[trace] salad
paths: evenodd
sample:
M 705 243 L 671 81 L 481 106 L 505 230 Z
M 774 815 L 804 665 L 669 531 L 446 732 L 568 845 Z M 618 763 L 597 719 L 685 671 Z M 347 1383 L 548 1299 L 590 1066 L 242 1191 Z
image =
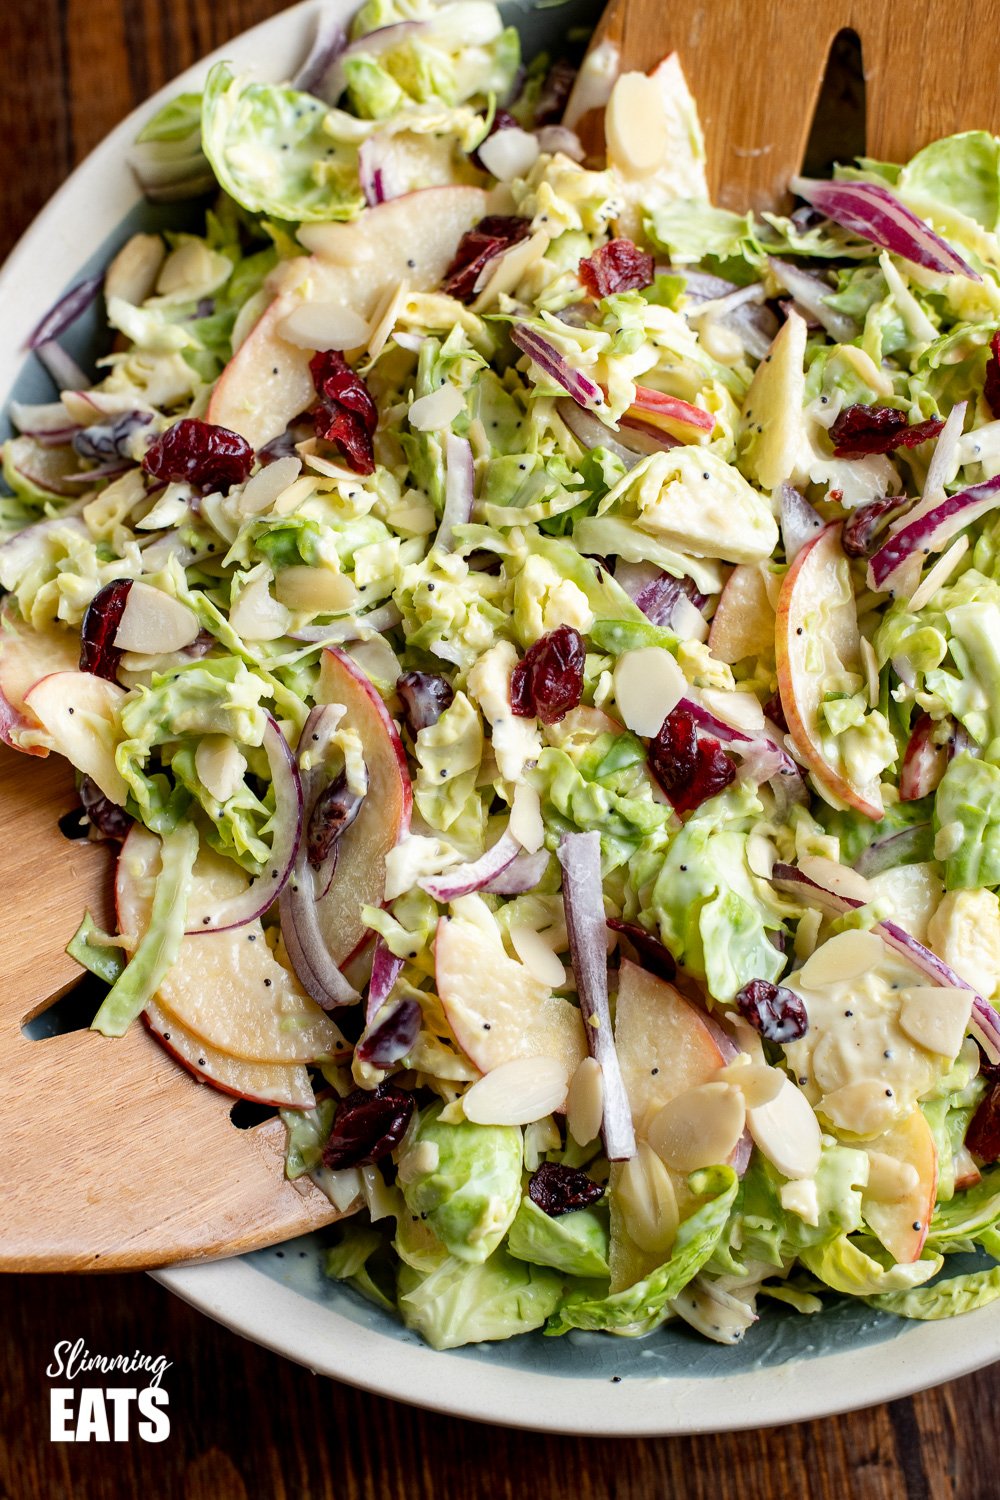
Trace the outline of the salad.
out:
M 736 1344 L 775 1300 L 809 1315 L 845 1294 L 912 1319 L 958 1314 L 1000 1296 L 1000 477 L 1000 141 L 979 131 L 935 142 L 903 166 L 867 159 L 791 186 L 801 206 L 757 219 L 709 203 L 699 119 L 675 55 L 646 76 L 619 72 L 612 52 L 523 62 L 492 0 L 367 0 L 345 37 L 324 22 L 298 76 L 277 86 L 214 67 L 201 95 L 183 94 L 145 125 L 131 160 L 150 198 L 178 202 L 177 232 L 133 235 L 103 272 L 63 296 L 32 338 L 59 398 L 10 408 L 17 434 L 4 445 L 0 736 L 21 752 L 64 755 L 76 768 L 81 806 L 64 831 L 118 842 L 116 932 L 84 916 L 69 951 L 110 986 L 92 1025 L 109 1039 L 143 1023 L 205 1084 L 282 1110 L 289 1178 L 310 1178 L 340 1213 L 325 1265 L 440 1349 L 542 1329 L 644 1334 L 679 1318 L 713 1341 Z M 109 337 L 90 379 L 59 339 L 100 296 Z M 606 157 L 584 151 L 595 110 L 603 113 Z

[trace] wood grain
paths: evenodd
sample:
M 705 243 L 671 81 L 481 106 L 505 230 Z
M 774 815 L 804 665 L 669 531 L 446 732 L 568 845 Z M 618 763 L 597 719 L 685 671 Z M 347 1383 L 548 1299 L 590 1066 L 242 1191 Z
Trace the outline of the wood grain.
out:
M 5 1500 L 127 1500 L 141 1494 L 160 1500 L 257 1500 L 578 1500 L 916 1500 L 997 1500 L 995 1415 L 1000 1399 L 1000 1372 L 996 1367 L 915 1398 L 828 1421 L 727 1437 L 607 1442 L 522 1434 L 429 1415 L 316 1378 L 216 1326 L 143 1277 L 27 1276 L 0 1278 L 0 1495 Z M 4 253 L 77 161 L 130 108 L 198 56 L 272 12 L 267 0 L 3 0 L 0 23 L 0 253 Z M 47 1367 L 55 1342 L 80 1336 L 98 1352 L 163 1352 L 175 1365 L 168 1375 L 174 1431 L 163 1446 L 73 1447 L 49 1443 Z M 666 50 L 658 39 L 684 9 L 650 0 L 652 53 Z M 789 62 L 773 47 L 766 66 L 767 88 L 780 91 L 789 76 Z M 964 11 L 953 7 L 946 32 L 936 27 L 927 55 L 935 62 Z M 992 83 L 993 66 L 952 70 L 956 88 L 980 73 Z M 996 27 L 977 37 L 974 56 L 995 47 Z M 904 74 L 898 90 L 901 108 L 915 84 Z M 895 7 L 902 27 L 917 7 Z M 741 18 L 758 2 L 742 0 Z
M 715 201 L 736 210 L 772 208 L 784 201 L 788 179 L 799 170 L 833 39 L 845 27 L 856 32 L 861 41 L 866 87 L 868 154 L 883 160 L 902 161 L 931 140 L 962 129 L 1000 127 L 1000 109 L 994 73 L 991 67 L 969 67 L 969 62 L 998 31 L 1000 0 L 967 0 L 946 10 L 935 0 L 907 0 L 906 5 L 880 0 L 702 0 L 686 5 L 665 5 L 663 0 L 610 0 L 597 35 L 619 43 L 625 67 L 645 71 L 676 48 L 698 105 L 706 137 L 710 186 Z

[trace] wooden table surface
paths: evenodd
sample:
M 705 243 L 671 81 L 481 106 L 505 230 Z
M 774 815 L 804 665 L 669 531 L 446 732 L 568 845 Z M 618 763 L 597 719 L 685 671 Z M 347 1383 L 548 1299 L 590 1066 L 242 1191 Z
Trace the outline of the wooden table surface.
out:
M 869 1500 L 995 1500 L 1000 1494 L 996 1413 L 1000 1400 L 1000 1366 L 923 1395 L 843 1418 L 733 1437 L 607 1442 L 522 1435 L 425 1414 L 336 1385 L 256 1348 L 201 1317 L 144 1276 L 6 1278 L 0 1284 L 0 1496 L 7 1500 L 117 1500 L 137 1496 L 224 1500 L 263 1496 L 292 1500 L 466 1500 L 658 1500 L 662 1496 L 741 1500 L 781 1500 L 792 1495 Z M 273 12 L 273 0 L 2 0 L 0 15 L 0 256 L 78 161 L 133 106 L 201 55 Z M 56 1342 L 79 1337 L 94 1351 L 163 1352 L 174 1364 L 165 1381 L 171 1396 L 172 1436 L 162 1445 L 71 1446 L 49 1442 L 48 1366 Z

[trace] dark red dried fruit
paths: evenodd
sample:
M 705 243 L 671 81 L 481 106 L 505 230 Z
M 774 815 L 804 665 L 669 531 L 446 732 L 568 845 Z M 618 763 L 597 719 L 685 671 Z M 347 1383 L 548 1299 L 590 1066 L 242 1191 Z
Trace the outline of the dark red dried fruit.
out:
M 545 724 L 557 722 L 580 703 L 583 689 L 585 649 L 581 635 L 574 627 L 560 626 L 534 643 L 514 669 L 511 680 L 511 701 L 514 714 L 523 717 L 537 716 Z
M 636 950 L 643 968 L 669 982 L 674 980 L 676 973 L 676 965 L 674 959 L 659 939 L 640 925 L 609 917 L 607 926 L 628 939 Z
M 353 823 L 365 799 L 349 788 L 346 770 L 342 772 L 319 794 L 310 813 L 307 830 L 307 857 L 310 865 L 317 870 L 329 858 L 340 838 Z
M 253 450 L 247 440 L 231 430 L 193 418 L 185 418 L 166 430 L 148 449 L 143 459 L 143 470 L 152 477 L 165 482 L 187 482 L 204 493 L 217 490 L 225 491 L 249 478 L 254 458 Z
M 415 999 L 409 998 L 399 1001 L 379 1024 L 362 1038 L 356 1049 L 356 1057 L 363 1062 L 380 1067 L 388 1067 L 404 1058 L 411 1050 L 419 1033 L 422 1016 L 421 1007 Z
M 588 258 L 580 260 L 578 270 L 579 279 L 592 298 L 598 299 L 621 292 L 644 288 L 652 284 L 654 277 L 654 259 L 652 255 L 642 251 L 628 238 L 617 238 L 600 247 Z
M 365 382 L 347 363 L 339 351 L 323 351 L 312 356 L 309 366 L 319 400 L 312 412 L 316 435 L 323 440 L 338 444 L 351 468 L 359 474 L 372 474 L 375 468 L 373 438 L 378 422 L 377 409 Z
M 444 292 L 464 302 L 472 301 L 476 293 L 476 284 L 481 273 L 492 259 L 527 237 L 530 231 L 530 220 L 515 216 L 490 215 L 486 217 L 462 236 L 454 258 L 446 272 L 443 287 Z
M 678 706 L 667 718 L 649 749 L 649 767 L 676 811 L 681 815 L 690 812 L 706 800 L 722 791 L 735 780 L 736 764 L 714 737 L 699 732 L 690 714 Z
M 402 1140 L 414 1110 L 414 1095 L 387 1083 L 382 1083 L 374 1091 L 354 1090 L 343 1099 L 338 1106 L 330 1136 L 323 1150 L 323 1164 L 334 1170 L 370 1164 L 389 1154 Z
M 1000 329 L 991 337 L 990 346 L 991 354 L 986 366 L 983 393 L 988 406 L 994 418 L 1000 418 Z
M 557 1217 L 574 1210 L 589 1206 L 603 1198 L 605 1188 L 580 1170 L 573 1169 L 563 1164 L 543 1162 L 532 1175 L 529 1182 L 529 1195 L 532 1201 L 550 1217 Z
M 506 110 L 498 108 L 495 112 L 490 128 L 475 150 L 469 153 L 470 159 L 480 170 L 489 171 L 482 161 L 479 155 L 479 148 L 496 133 L 509 128 L 519 128 L 517 120 Z
M 937 435 L 945 424 L 941 418 L 931 418 L 911 426 L 904 412 L 890 407 L 856 404 L 841 412 L 830 428 L 830 437 L 834 447 L 834 456 L 838 458 L 852 458 L 875 454 L 884 454 L 902 447 L 913 447 Z
M 841 546 L 846 555 L 853 558 L 864 558 L 870 556 L 879 544 L 881 530 L 892 516 L 911 502 L 907 496 L 894 496 L 875 499 L 857 508 L 844 522 L 841 533 Z
M 81 629 L 80 670 L 116 682 L 123 651 L 114 644 L 117 632 L 132 584 L 132 579 L 116 579 L 104 586 L 93 598 L 84 616 Z
M 396 689 L 403 706 L 403 717 L 413 739 L 423 729 L 434 725 L 454 700 L 454 690 L 445 678 L 440 675 L 413 671 L 405 674 L 398 679 Z
M 983 1098 L 971 1120 L 966 1133 L 965 1143 L 970 1152 L 983 1163 L 992 1163 L 1000 1159 L 1000 1083 L 994 1083 Z
M 123 841 L 133 827 L 133 820 L 122 807 L 110 801 L 91 778 L 85 775 L 80 782 L 79 793 L 82 809 L 99 838 L 108 841 Z
M 808 1029 L 808 1017 L 803 1001 L 794 992 L 764 979 L 749 980 L 736 995 L 736 1004 L 742 1016 L 768 1041 L 779 1044 L 791 1043 L 803 1037 Z
M 577 75 L 577 68 L 564 57 L 554 61 L 547 74 L 540 89 L 535 108 L 534 121 L 535 127 L 561 123 L 567 102 Z

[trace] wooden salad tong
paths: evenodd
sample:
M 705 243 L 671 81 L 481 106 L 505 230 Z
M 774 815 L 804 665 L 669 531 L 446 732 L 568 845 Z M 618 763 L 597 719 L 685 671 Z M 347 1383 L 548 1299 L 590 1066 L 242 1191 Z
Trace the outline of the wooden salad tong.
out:
M 313 1184 L 290 1184 L 283 1175 L 284 1128 L 276 1118 L 242 1131 L 232 1123 L 232 1099 L 186 1075 L 139 1023 L 114 1042 L 83 1029 L 30 1041 L 21 1028 L 80 982 L 80 969 L 63 951 L 88 906 L 100 923 L 110 924 L 111 856 L 106 846 L 65 841 L 56 820 L 76 802 L 70 768 L 55 755 L 45 761 L 0 750 L 0 879 L 7 898 L 0 947 L 5 982 L 0 1001 L 0 1083 L 5 1111 L 3 1227 L 0 1231 L 0 1269 L 41 1271 L 137 1268 L 231 1255 L 288 1238 L 333 1220 L 338 1214 Z M 947 11 L 933 0 L 827 0 L 697 0 L 687 7 L 666 6 L 663 0 L 611 0 L 593 39 L 618 44 L 623 69 L 648 70 L 672 49 L 678 50 L 706 132 L 710 184 L 716 202 L 738 210 L 780 206 L 790 177 L 799 171 L 833 40 L 843 28 L 853 28 L 861 40 L 866 82 L 868 155 L 902 161 L 935 136 L 994 123 L 996 82 L 990 59 L 1000 32 L 1000 0 L 970 0 Z

